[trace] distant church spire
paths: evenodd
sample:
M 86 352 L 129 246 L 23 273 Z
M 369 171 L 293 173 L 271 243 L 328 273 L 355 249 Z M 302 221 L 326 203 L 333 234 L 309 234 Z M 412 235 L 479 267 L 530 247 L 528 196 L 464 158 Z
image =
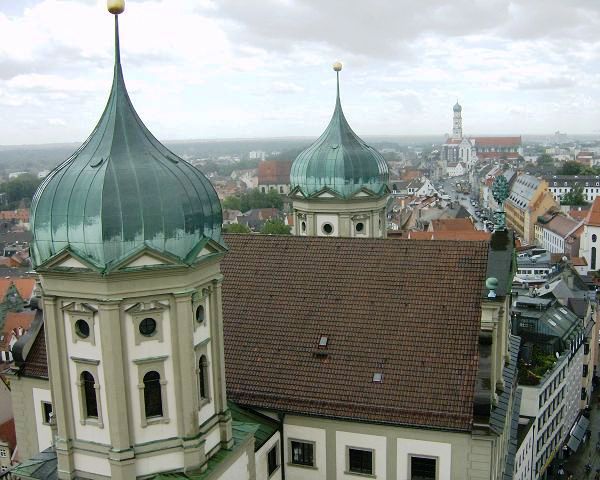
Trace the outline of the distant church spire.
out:
M 462 131 L 462 115 L 461 117 L 462 108 L 457 99 L 457 101 L 453 108 L 454 115 L 453 118 L 453 133 L 452 138 L 458 140 L 462 139 L 463 134 Z

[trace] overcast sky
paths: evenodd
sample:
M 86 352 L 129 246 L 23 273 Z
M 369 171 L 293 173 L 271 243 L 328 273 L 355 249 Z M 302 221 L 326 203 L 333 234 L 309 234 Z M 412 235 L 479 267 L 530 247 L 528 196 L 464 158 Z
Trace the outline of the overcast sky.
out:
M 596 0 L 302 0 L 126 0 L 126 12 L 120 16 L 122 56 L 126 82 L 135 107 L 146 124 L 159 139 L 235 138 L 277 136 L 311 136 L 321 134 L 334 107 L 335 77 L 330 65 L 338 59 L 345 65 L 341 75 L 342 101 L 348 120 L 359 135 L 392 135 L 441 134 L 451 131 L 452 106 L 458 97 L 463 109 L 465 133 L 511 134 L 546 133 L 558 130 L 573 133 L 600 133 L 600 2 Z M 0 144 L 30 144 L 84 140 L 93 128 L 106 102 L 111 82 L 113 54 L 112 16 L 106 10 L 106 0 L 0 0 Z

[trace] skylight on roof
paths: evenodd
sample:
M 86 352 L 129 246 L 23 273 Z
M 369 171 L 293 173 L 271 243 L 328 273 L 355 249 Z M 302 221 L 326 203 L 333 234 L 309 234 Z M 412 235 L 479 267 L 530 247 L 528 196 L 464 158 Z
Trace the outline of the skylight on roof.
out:
M 328 343 L 328 337 L 326 336 L 321 336 L 319 340 L 318 346 L 321 347 L 326 347 Z
M 383 381 L 383 373 L 379 372 L 377 372 L 373 374 L 373 383 L 382 383 Z

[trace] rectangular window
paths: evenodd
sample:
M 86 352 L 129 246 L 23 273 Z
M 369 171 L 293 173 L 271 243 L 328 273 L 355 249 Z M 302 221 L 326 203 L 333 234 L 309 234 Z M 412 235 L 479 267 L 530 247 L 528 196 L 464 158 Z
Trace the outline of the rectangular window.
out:
M 437 463 L 437 459 L 433 458 L 420 457 L 416 456 L 411 456 L 410 461 L 410 480 L 436 480 Z
M 589 353 L 589 343 L 585 343 L 584 346 L 584 355 L 588 355 Z
M 367 449 L 348 447 L 348 472 L 373 475 L 373 450 Z
M 583 367 L 583 373 L 582 371 L 583 377 L 587 377 L 588 373 L 588 368 L 589 368 L 587 364 L 584 364 Z
M 293 440 L 289 443 L 291 443 L 291 463 L 297 465 L 310 466 L 314 466 L 314 443 L 310 442 L 297 441 Z
M 51 421 L 52 409 L 52 403 L 43 401 L 42 404 L 42 414 L 43 422 L 45 425 L 49 425 Z
M 279 466 L 278 458 L 279 442 L 277 442 L 269 451 L 267 455 L 268 475 L 270 476 L 276 471 Z

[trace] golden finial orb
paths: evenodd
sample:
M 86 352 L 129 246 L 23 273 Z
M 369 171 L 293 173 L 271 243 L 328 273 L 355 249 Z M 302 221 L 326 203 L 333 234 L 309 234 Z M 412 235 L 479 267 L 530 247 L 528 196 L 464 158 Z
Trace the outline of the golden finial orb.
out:
M 338 61 L 333 64 L 333 70 L 337 72 L 341 71 L 342 69 L 342 63 Z
M 107 0 L 107 8 L 110 13 L 116 15 L 123 13 L 125 9 L 125 0 Z

